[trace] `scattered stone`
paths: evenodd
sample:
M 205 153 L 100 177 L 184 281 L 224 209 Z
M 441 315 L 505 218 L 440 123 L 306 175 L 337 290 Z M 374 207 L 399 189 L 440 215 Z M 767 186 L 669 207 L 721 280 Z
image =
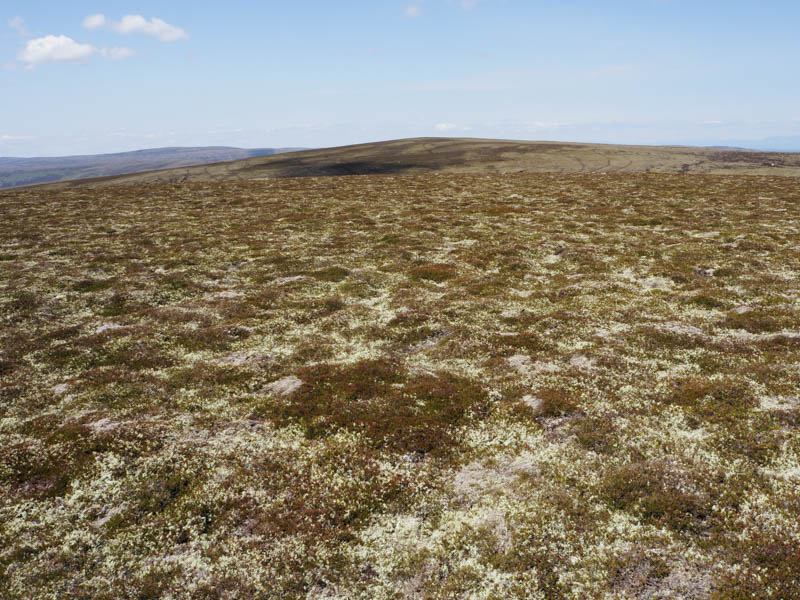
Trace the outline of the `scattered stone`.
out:
M 408 352 L 415 352 L 429 348 L 434 346 L 442 340 L 451 336 L 453 332 L 449 329 L 443 329 L 433 333 L 427 338 L 409 348 Z
M 245 293 L 228 290 L 223 291 L 207 294 L 205 295 L 206 299 L 233 299 L 243 297 Z
M 109 324 L 104 324 L 99 327 L 95 330 L 93 334 L 96 335 L 104 333 L 106 331 L 120 329 L 124 328 L 125 326 L 113 323 L 107 323 Z
M 302 386 L 304 382 L 295 376 L 294 375 L 290 375 L 269 384 L 262 389 L 262 392 L 266 392 L 275 394 L 286 397 L 293 393 Z
M 50 391 L 57 396 L 65 395 L 71 388 L 70 384 L 66 383 L 62 383 L 54 386 L 50 388 Z
M 562 367 L 555 363 L 549 362 L 536 362 L 533 366 L 533 373 L 555 373 L 561 371 Z
M 86 427 L 90 429 L 95 433 L 104 433 L 112 431 L 118 427 L 122 423 L 115 422 L 108 418 L 103 418 L 96 421 L 86 424 Z
M 704 332 L 698 328 L 684 323 L 671 321 L 658 324 L 656 328 L 661 331 L 674 334 L 695 337 L 705 337 Z
M 283 285 L 289 283 L 306 279 L 306 277 L 302 275 L 280 278 L 275 280 L 274 283 L 278 285 Z
M 698 266 L 693 269 L 693 273 L 697 276 L 702 277 L 709 277 L 713 276 L 715 269 L 710 267 L 702 266 Z
M 522 374 L 527 374 L 531 372 L 532 366 L 532 360 L 529 356 L 525 355 L 515 355 L 507 359 L 508 364 Z
M 575 355 L 570 359 L 569 364 L 574 368 L 580 371 L 585 372 L 591 372 L 595 370 L 595 361 L 585 356 L 581 355 Z
M 245 365 L 254 365 L 264 361 L 264 360 L 268 358 L 267 355 L 261 353 L 246 351 L 237 351 L 214 360 L 215 363 L 225 365 L 233 366 L 237 367 Z
M 92 526 L 96 528 L 101 528 L 107 523 L 115 516 L 119 514 L 123 511 L 122 507 L 114 507 L 106 512 L 104 516 L 92 522 Z
M 532 395 L 524 395 L 521 400 L 528 406 L 538 414 L 541 410 L 542 406 L 542 400 Z

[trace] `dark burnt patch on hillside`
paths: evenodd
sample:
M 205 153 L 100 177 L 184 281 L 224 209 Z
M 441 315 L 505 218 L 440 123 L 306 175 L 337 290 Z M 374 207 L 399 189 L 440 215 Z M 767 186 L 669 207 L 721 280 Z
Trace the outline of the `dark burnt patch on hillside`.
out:
M 710 154 L 709 159 L 716 162 L 732 164 L 750 164 L 754 166 L 787 167 L 800 167 L 800 154 L 751 151 L 718 151 Z

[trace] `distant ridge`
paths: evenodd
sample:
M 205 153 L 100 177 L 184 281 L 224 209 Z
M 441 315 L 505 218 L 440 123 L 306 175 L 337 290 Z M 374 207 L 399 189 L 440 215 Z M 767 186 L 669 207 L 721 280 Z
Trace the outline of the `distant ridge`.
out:
M 0 188 L 48 182 L 118 175 L 160 169 L 181 167 L 271 155 L 296 150 L 292 148 L 270 148 L 248 149 L 220 146 L 212 147 L 168 147 L 107 154 L 54 157 L 21 158 L 13 157 L 0 157 Z
M 276 178 L 390 174 L 450 173 L 561 173 L 650 172 L 695 174 L 739 174 L 800 176 L 800 153 L 778 153 L 731 149 L 667 146 L 636 146 L 551 142 L 538 142 L 457 138 L 414 138 L 263 156 L 213 164 L 176 168 L 127 175 L 49 184 L 58 188 L 78 186 L 101 186 L 125 184 L 176 183 L 199 181 L 219 181 Z

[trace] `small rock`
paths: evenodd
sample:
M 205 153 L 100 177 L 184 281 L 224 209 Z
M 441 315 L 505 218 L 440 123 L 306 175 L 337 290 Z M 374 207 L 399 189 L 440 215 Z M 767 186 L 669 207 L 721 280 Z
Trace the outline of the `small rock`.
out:
M 49 389 L 54 394 L 58 396 L 66 394 L 72 387 L 67 383 L 62 383 L 54 386 Z
M 266 357 L 266 355 L 258 353 L 245 351 L 238 351 L 219 358 L 213 361 L 219 364 L 228 365 L 236 367 L 246 365 L 253 365 L 263 361 Z
M 694 274 L 700 277 L 711 277 L 714 273 L 714 269 L 710 267 L 698 266 L 693 271 Z
M 106 331 L 120 329 L 124 328 L 125 326 L 113 323 L 107 323 L 109 324 L 104 324 L 94 331 L 94 335 L 100 334 Z
M 230 299 L 239 298 L 245 295 L 241 292 L 227 290 L 225 291 L 221 291 L 211 295 L 215 298 L 224 299 Z
M 103 526 L 111 520 L 115 516 L 121 513 L 123 509 L 120 507 L 116 507 L 106 512 L 104 516 L 92 522 L 92 524 L 95 528 L 99 528 Z
M 86 424 L 86 427 L 96 433 L 103 433 L 107 432 L 112 431 L 118 427 L 121 424 L 108 418 L 103 418 L 96 421 Z
M 526 395 L 520 400 L 532 409 L 537 413 L 541 412 L 542 404 L 542 400 L 534 396 L 530 395 Z
M 704 337 L 705 335 L 701 329 L 690 325 L 679 322 L 667 322 L 658 324 L 656 328 L 664 332 L 695 337 Z
M 526 374 L 530 372 L 532 365 L 532 361 L 530 357 L 526 355 L 515 355 L 507 359 L 508 364 L 522 374 Z
M 294 375 L 290 375 L 269 384 L 263 388 L 263 392 L 273 393 L 285 397 L 290 395 L 302 386 L 304 382 L 295 376 Z
M 440 341 L 449 337 L 452 335 L 452 330 L 448 329 L 444 329 L 435 332 L 429 336 L 429 337 L 414 345 L 409 350 L 409 352 L 415 352 L 436 346 Z
M 595 361 L 585 356 L 581 355 L 576 355 L 571 358 L 569 362 L 571 366 L 581 371 L 588 372 L 592 372 L 595 368 Z
M 276 279 L 274 283 L 278 285 L 284 285 L 284 284 L 302 280 L 304 280 L 306 276 L 300 275 L 295 276 L 287 277 Z

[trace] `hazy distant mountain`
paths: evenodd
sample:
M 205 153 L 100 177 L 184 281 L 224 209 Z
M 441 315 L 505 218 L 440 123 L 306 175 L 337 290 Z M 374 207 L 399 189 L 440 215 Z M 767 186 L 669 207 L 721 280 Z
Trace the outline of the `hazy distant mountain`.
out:
M 774 136 L 756 140 L 739 140 L 730 142 L 727 144 L 750 149 L 755 150 L 777 152 L 800 152 L 800 136 Z
M 108 154 L 55 157 L 18 158 L 10 157 L 0 157 L 0 188 L 47 182 L 117 175 L 162 169 L 199 165 L 277 154 L 301 149 L 297 148 L 271 148 L 245 149 L 230 147 L 169 147 Z

